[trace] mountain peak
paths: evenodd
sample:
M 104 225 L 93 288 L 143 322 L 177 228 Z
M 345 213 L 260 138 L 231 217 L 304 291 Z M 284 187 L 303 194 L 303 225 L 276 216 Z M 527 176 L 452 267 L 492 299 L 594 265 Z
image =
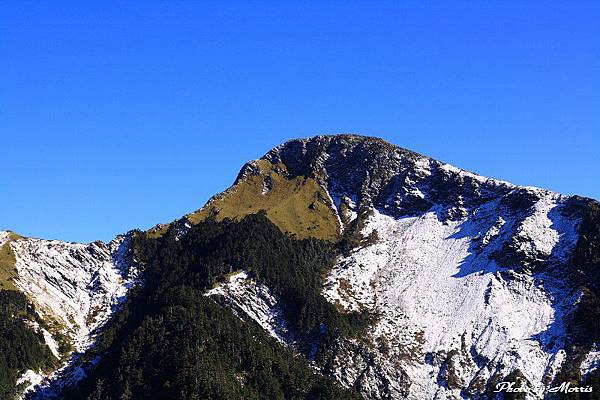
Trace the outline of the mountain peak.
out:
M 193 224 L 211 215 L 220 218 L 239 218 L 262 210 L 283 230 L 301 237 L 314 237 L 335 241 L 349 226 L 356 216 L 374 208 L 394 217 L 417 215 L 429 210 L 436 210 L 442 220 L 462 218 L 493 199 L 502 200 L 504 204 L 528 208 L 543 196 L 565 197 L 542 189 L 516 186 L 504 181 L 488 178 L 453 166 L 390 143 L 380 138 L 349 134 L 340 134 L 290 140 L 272 149 L 259 159 L 245 163 L 231 188 L 213 197 L 202 209 L 187 216 Z
M 306 145 L 327 145 L 333 143 L 345 145 L 355 145 L 360 143 L 364 145 L 377 145 L 398 148 L 400 147 L 379 137 L 363 135 L 356 133 L 341 133 L 337 134 L 324 134 L 308 137 L 291 139 L 278 146 L 272 150 L 288 147 L 297 143 L 302 143 Z

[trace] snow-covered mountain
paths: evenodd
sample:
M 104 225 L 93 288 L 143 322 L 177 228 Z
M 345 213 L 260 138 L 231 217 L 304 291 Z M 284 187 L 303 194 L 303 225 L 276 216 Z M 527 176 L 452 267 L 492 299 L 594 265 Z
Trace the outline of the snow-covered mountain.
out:
M 323 201 L 335 216 L 339 237 L 352 244 L 325 278 L 322 294 L 343 312 L 356 311 L 376 314 L 377 320 L 364 338 L 340 339 L 326 370 L 347 387 L 358 387 L 366 398 L 418 399 L 488 397 L 496 382 L 518 378 L 535 398 L 558 382 L 557 373 L 577 369 L 580 376 L 586 376 L 600 364 L 597 347 L 598 332 L 582 332 L 574 315 L 584 296 L 594 296 L 588 288 L 591 275 L 582 272 L 576 252 L 585 215 L 598 203 L 578 197 L 569 197 L 538 188 L 518 186 L 474 174 L 372 138 L 345 135 L 291 141 L 269 152 L 263 159 L 247 164 L 234 186 L 225 194 L 217 197 L 206 207 L 227 208 L 228 196 L 236 197 L 237 186 L 261 176 L 264 189 L 277 173 L 291 179 L 315 180 L 323 191 Z M 253 312 L 275 303 L 260 296 L 252 281 L 244 281 L 241 275 L 224 284 L 219 293 L 229 299 L 236 311 L 256 320 L 279 339 L 275 305 L 270 312 Z M 585 346 L 578 336 L 592 335 Z
M 322 278 L 322 295 L 342 313 L 361 313 L 372 317 L 370 326 L 361 337 L 338 337 L 324 356 L 300 349 L 294 327 L 286 324 L 282 303 L 273 290 L 244 270 L 232 274 L 204 294 L 244 320 L 255 321 L 267 333 L 312 361 L 313 367 L 336 379 L 343 386 L 356 389 L 367 399 L 436 399 L 491 398 L 499 382 L 510 381 L 528 389 L 527 398 L 545 397 L 548 389 L 566 381 L 583 385 L 597 378 L 600 361 L 600 300 L 598 283 L 600 263 L 600 205 L 592 200 L 489 179 L 379 140 L 351 134 L 292 140 L 268 152 L 263 158 L 245 164 L 232 187 L 214 197 L 202 208 L 169 225 L 159 225 L 148 233 L 159 237 L 172 225 L 182 238 L 190 227 L 207 219 L 238 219 L 261 211 L 282 230 L 300 239 L 311 237 L 334 243 L 341 251 L 334 266 Z M 106 244 L 97 242 L 86 245 L 26 238 L 0 232 L 0 247 L 9 246 L 14 257 L 13 286 L 26 295 L 46 324 L 31 327 L 40 331 L 55 356 L 63 359 L 61 370 L 50 374 L 52 386 L 70 385 L 86 373 L 77 356 L 87 350 L 132 287 L 145 279 L 131 251 L 132 232 Z M 20 381 L 36 385 L 47 372 L 26 371 Z M 37 393 L 51 393 L 47 383 Z

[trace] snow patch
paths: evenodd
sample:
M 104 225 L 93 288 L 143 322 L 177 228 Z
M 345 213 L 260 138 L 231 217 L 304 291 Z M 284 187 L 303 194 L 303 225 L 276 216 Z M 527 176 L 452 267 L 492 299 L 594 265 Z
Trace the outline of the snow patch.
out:
M 10 238 L 10 232 L 6 231 L 0 231 L 0 246 L 4 245 Z
M 52 335 L 36 321 L 28 320 L 23 321 L 33 330 L 42 334 L 44 338 L 45 343 L 50 349 L 53 355 L 58 359 L 60 359 L 60 353 L 58 344 Z
M 478 174 L 456 167 L 450 164 L 443 163 L 439 165 L 440 169 L 450 174 L 457 175 L 461 177 L 466 177 L 475 181 L 481 184 L 491 184 L 497 186 L 514 187 L 516 186 L 506 181 L 496 179 L 488 178 Z
M 17 387 L 24 385 L 23 393 L 26 393 L 32 390 L 41 383 L 45 379 L 45 375 L 40 371 L 37 372 L 33 370 L 28 370 L 22 374 L 17 381 Z
M 586 356 L 581 364 L 580 369 L 581 374 L 584 378 L 590 373 L 597 369 L 600 365 L 600 348 L 596 345 Z
M 240 271 L 229 276 L 227 281 L 206 292 L 205 296 L 212 297 L 216 300 L 220 299 L 239 317 L 243 319 L 247 318 L 255 321 L 267 332 L 273 337 L 283 344 L 289 343 L 288 332 L 278 301 L 267 287 L 256 282 L 247 271 Z

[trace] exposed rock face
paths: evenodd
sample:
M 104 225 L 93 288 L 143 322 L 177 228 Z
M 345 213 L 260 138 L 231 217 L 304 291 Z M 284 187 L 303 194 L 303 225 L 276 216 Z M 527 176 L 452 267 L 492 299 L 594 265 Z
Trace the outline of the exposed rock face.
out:
M 283 163 L 291 176 L 301 175 L 315 177 L 328 191 L 337 205 L 349 201 L 348 208 L 358 212 L 375 208 L 395 217 L 417 215 L 434 207 L 442 207 L 441 211 L 443 220 L 460 218 L 491 199 L 501 197 L 515 189 L 513 185 L 497 180 L 485 178 L 390 144 L 379 139 L 348 135 L 319 137 L 312 139 L 291 141 L 269 152 L 265 158 L 274 163 Z
M 15 241 L 11 245 L 16 255 L 16 267 L 18 276 L 15 280 L 15 285 L 30 298 L 43 318 L 58 323 L 57 332 L 70 339 L 75 350 L 81 352 L 90 344 L 94 330 L 107 320 L 113 309 L 123 298 L 135 279 L 135 274 L 129 267 L 124 258 L 128 239 L 122 236 L 107 244 L 96 242 L 89 244 L 81 244 L 26 238 Z
M 350 135 L 341 135 L 291 141 L 270 151 L 258 162 L 250 162 L 241 170 L 235 185 L 262 174 L 258 165 L 266 160 L 288 179 L 313 179 L 319 183 L 338 221 L 340 232 L 338 238 L 349 241 L 350 247 L 325 279 L 323 294 L 342 311 L 365 311 L 380 317 L 364 338 L 341 338 L 322 367 L 346 386 L 359 387 L 366 398 L 416 399 L 433 398 L 491 397 L 497 382 L 517 376 L 533 399 L 557 382 L 559 372 L 573 369 L 573 363 L 581 365 L 579 379 L 598 366 L 597 342 L 600 331 L 577 359 L 573 358 L 574 311 L 593 282 L 577 273 L 574 255 L 579 242 L 583 215 L 593 201 L 482 177 L 376 139 Z
M 83 352 L 92 344 L 98 331 L 118 307 L 139 276 L 129 250 L 130 235 L 118 237 L 109 243 L 97 242 L 88 244 L 68 243 L 55 240 L 46 240 L 20 237 L 10 241 L 10 247 L 15 256 L 15 267 L 16 275 L 13 281 L 15 288 L 23 292 L 34 306 L 37 313 L 45 323 L 43 327 L 36 323 L 32 323 L 32 328 L 42 331 L 48 345 L 56 357 L 64 361 L 66 366 L 72 364 L 78 354 Z M 19 382 L 25 384 L 43 384 L 46 374 L 39 371 L 28 371 Z

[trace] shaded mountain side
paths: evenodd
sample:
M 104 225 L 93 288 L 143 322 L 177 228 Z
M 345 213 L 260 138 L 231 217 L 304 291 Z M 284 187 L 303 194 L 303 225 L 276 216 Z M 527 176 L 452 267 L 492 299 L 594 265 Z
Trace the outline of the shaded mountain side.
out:
M 574 282 L 581 290 L 582 295 L 577 306 L 572 312 L 568 322 L 568 333 L 567 360 L 554 382 L 557 386 L 562 382 L 569 382 L 574 385 L 587 386 L 592 386 L 596 392 L 579 394 L 557 395 L 556 398 L 583 399 L 600 399 L 600 379 L 599 358 L 590 358 L 590 352 L 597 353 L 600 342 L 600 202 L 576 196 L 571 200 L 582 217 L 580 235 L 567 273 L 564 277 Z M 592 367 L 590 372 L 582 375 L 582 367 L 587 365 L 588 370 Z

